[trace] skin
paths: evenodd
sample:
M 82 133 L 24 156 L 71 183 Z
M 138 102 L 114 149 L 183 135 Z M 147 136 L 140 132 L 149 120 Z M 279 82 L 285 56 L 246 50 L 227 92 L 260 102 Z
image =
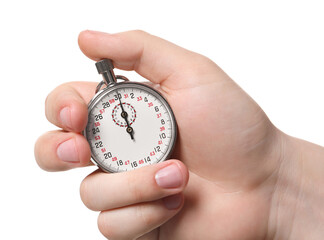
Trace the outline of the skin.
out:
M 91 174 L 82 182 L 80 190 L 82 200 L 88 208 L 99 212 L 98 226 L 103 235 L 111 240 L 116 239 L 217 239 L 321 239 L 324 233 L 323 189 L 324 175 L 324 151 L 322 147 L 288 136 L 276 128 L 257 104 L 213 62 L 205 57 L 182 48 L 164 40 L 141 31 L 135 31 L 113 34 L 89 31 L 83 31 L 79 37 L 79 45 L 84 54 L 95 61 L 105 58 L 112 59 L 116 68 L 135 71 L 150 81 L 166 98 L 174 111 L 179 130 L 178 142 L 171 160 L 125 173 L 107 174 L 98 170 Z M 97 83 L 81 82 L 69 82 L 58 87 L 50 93 L 46 101 L 46 115 L 48 120 L 64 130 L 46 133 L 37 140 L 35 147 L 35 156 L 40 167 L 48 171 L 59 171 L 90 165 L 90 151 L 88 143 L 80 133 L 85 127 L 87 122 L 87 104 L 92 97 Z M 181 181 L 177 187 L 169 188 L 160 187 L 155 180 L 155 175 L 159 170 L 171 165 L 177 167 Z M 78 161 L 72 162 L 62 161 L 57 154 L 57 148 L 68 139 L 72 139 L 71 155 L 77 156 Z M 69 113 L 63 120 L 61 112 L 65 107 L 69 107 Z M 166 203 L 173 203 L 174 209 L 168 210 Z

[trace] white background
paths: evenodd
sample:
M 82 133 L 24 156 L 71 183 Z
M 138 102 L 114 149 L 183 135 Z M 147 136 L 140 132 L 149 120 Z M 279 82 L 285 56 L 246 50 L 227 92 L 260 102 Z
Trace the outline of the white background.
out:
M 97 213 L 92 212 L 84 207 L 79 197 L 79 182 L 95 168 L 80 169 L 59 173 L 48 173 L 40 170 L 34 160 L 33 147 L 37 137 L 46 131 L 56 129 L 46 121 L 44 113 L 44 102 L 48 93 L 58 85 L 67 81 L 100 81 L 93 62 L 85 57 L 78 48 L 77 41 L 78 33 L 85 29 L 101 30 L 111 33 L 133 29 L 141 29 L 162 37 L 191 50 L 204 54 L 213 60 L 221 67 L 244 89 L 257 101 L 277 127 L 291 135 L 324 145 L 324 116 L 323 112 L 324 100 L 324 25 L 324 10 L 321 1 L 183 1 L 108 1 L 31 1 L 0 1 L 0 62 L 1 142 L 0 201 L 0 239 L 103 239 L 96 226 Z M 135 80 L 142 80 L 134 73 L 117 71 Z

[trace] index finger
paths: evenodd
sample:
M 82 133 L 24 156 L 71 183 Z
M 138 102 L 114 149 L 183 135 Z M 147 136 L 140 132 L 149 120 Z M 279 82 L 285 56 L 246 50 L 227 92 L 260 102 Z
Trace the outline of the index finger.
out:
M 95 94 L 96 83 L 88 82 L 70 82 L 61 85 L 54 89 L 48 96 L 45 103 L 45 114 L 47 118 L 50 122 L 63 129 L 69 131 L 77 132 L 81 132 L 85 127 L 87 123 L 88 111 L 88 103 Z
M 79 38 L 79 45 L 84 54 L 90 58 L 97 61 L 104 58 L 112 59 L 116 68 L 127 70 L 134 70 L 141 75 L 154 83 L 160 84 L 170 89 L 178 89 L 184 87 L 191 87 L 203 83 L 215 81 L 221 70 L 214 62 L 203 56 L 180 47 L 160 38 L 141 31 L 132 31 L 115 34 L 111 34 L 100 32 L 87 30 L 80 33 Z M 199 77 L 203 74 L 213 75 L 213 77 Z

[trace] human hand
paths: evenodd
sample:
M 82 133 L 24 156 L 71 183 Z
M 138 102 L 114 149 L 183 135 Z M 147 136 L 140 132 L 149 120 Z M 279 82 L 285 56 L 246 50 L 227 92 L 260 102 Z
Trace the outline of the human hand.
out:
M 104 58 L 112 59 L 116 68 L 127 70 L 134 70 L 151 81 L 166 98 L 173 109 L 178 124 L 179 136 L 172 160 L 124 173 L 108 174 L 96 171 L 87 177 L 81 184 L 81 197 L 86 206 L 92 210 L 101 211 L 98 221 L 100 231 L 109 239 L 270 239 L 278 229 L 271 219 L 272 214 L 278 211 L 272 200 L 276 191 L 284 154 L 283 146 L 288 137 L 275 128 L 258 105 L 240 88 L 214 63 L 205 57 L 181 48 L 154 36 L 138 31 L 114 34 L 87 31 L 80 33 L 79 42 L 81 50 L 94 61 Z M 92 98 L 96 83 L 73 82 L 60 86 L 49 95 L 46 102 L 46 115 L 49 121 L 66 130 L 47 133 L 38 139 L 35 148 L 36 160 L 42 168 L 52 171 L 63 170 L 89 165 L 90 151 L 87 141 L 79 133 L 85 128 L 87 121 L 87 104 Z

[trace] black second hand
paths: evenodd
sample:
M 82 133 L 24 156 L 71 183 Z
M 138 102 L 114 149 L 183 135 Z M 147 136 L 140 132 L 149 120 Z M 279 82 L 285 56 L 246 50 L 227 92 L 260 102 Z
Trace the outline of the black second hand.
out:
M 120 105 L 122 110 L 121 117 L 125 119 L 127 125 L 126 132 L 128 132 L 130 135 L 132 140 L 134 139 L 133 134 L 133 128 L 131 127 L 130 126 L 127 118 L 128 116 L 127 112 L 124 110 L 123 105 L 120 98 L 119 97 L 118 91 L 116 90 L 118 100 L 119 98 Z

